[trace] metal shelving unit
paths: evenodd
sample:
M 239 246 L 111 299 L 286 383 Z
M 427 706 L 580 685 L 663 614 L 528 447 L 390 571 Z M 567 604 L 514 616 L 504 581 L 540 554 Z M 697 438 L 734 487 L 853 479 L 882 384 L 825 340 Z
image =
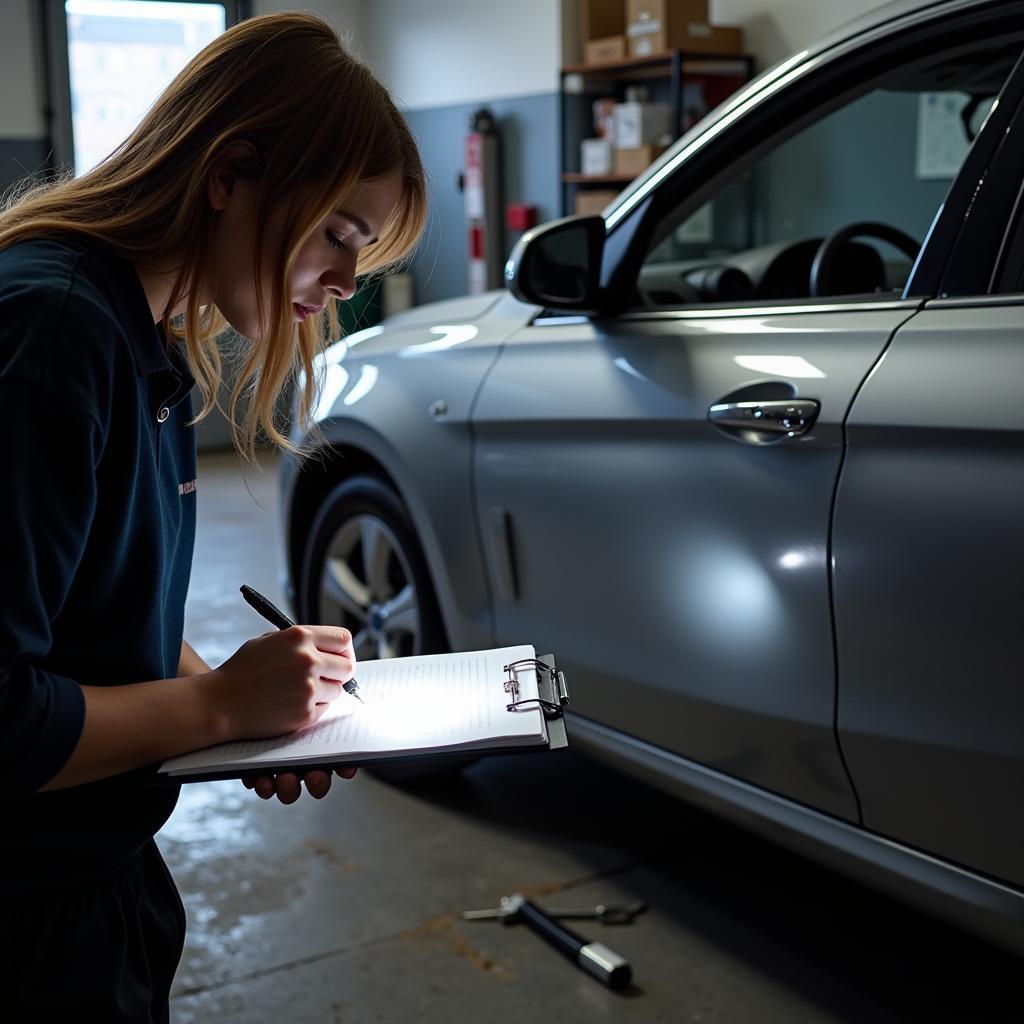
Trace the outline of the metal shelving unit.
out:
M 592 100 L 613 94 L 621 100 L 627 85 L 641 83 L 649 85 L 654 100 L 669 101 L 673 139 L 678 138 L 689 125 L 684 108 L 684 91 L 687 81 L 702 81 L 709 87 L 706 106 L 701 115 L 718 104 L 753 76 L 754 60 L 750 54 L 732 55 L 696 54 L 680 50 L 674 50 L 641 58 L 606 63 L 563 67 L 560 74 L 561 207 L 562 216 L 574 212 L 575 189 L 599 186 L 624 187 L 633 178 L 617 175 L 584 175 L 579 172 L 579 147 L 581 139 L 593 136 Z

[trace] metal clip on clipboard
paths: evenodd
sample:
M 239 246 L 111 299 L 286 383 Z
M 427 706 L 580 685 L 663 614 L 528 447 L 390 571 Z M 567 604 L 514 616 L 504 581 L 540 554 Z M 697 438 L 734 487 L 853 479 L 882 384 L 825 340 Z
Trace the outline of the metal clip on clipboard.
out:
M 564 706 L 570 702 L 564 674 L 557 669 L 554 655 L 540 655 L 535 659 L 521 659 L 504 666 L 507 677 L 504 688 L 511 698 L 506 706 L 508 711 L 514 713 L 518 711 L 538 708 L 543 712 L 548 733 L 548 749 L 559 749 L 568 745 L 564 716 Z M 518 672 L 529 668 L 536 670 L 538 690 L 538 698 L 521 698 Z

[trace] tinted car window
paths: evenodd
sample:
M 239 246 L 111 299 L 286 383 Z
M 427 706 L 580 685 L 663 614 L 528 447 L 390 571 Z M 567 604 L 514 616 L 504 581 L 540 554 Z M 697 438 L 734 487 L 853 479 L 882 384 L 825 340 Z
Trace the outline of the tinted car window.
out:
M 932 67 L 907 72 L 903 81 L 893 78 L 829 113 L 801 131 L 780 140 L 761 157 L 728 176 L 712 198 L 695 211 L 684 206 L 661 225 L 639 275 L 637 302 L 646 307 L 667 307 L 710 302 L 801 300 L 824 296 L 898 297 L 930 226 L 1020 49 L 1017 43 L 993 54 L 991 47 L 967 60 L 960 54 L 954 66 L 937 59 Z M 855 233 L 833 248 L 816 292 L 812 290 L 812 268 L 824 240 L 844 228 L 863 223 L 883 226 L 881 231 Z

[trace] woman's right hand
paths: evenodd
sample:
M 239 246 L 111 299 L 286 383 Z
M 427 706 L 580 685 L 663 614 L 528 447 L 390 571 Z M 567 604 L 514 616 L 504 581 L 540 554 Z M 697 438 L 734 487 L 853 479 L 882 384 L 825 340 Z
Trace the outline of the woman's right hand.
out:
M 249 640 L 222 664 L 207 675 L 205 688 L 218 723 L 218 731 L 226 740 L 257 739 L 288 733 L 316 721 L 326 710 L 330 702 L 344 695 L 342 685 L 355 675 L 355 656 L 350 632 L 342 627 L 321 625 L 296 625 L 283 630 L 270 632 Z

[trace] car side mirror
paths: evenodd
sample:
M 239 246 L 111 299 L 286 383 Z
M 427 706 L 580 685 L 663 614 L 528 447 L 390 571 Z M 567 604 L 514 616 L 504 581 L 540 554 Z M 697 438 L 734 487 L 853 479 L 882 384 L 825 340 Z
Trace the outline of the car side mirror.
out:
M 600 308 L 600 269 L 606 231 L 604 219 L 599 216 L 572 216 L 544 224 L 525 233 L 513 249 L 505 268 L 506 284 L 514 296 L 522 301 L 551 308 L 580 311 L 592 311 Z

